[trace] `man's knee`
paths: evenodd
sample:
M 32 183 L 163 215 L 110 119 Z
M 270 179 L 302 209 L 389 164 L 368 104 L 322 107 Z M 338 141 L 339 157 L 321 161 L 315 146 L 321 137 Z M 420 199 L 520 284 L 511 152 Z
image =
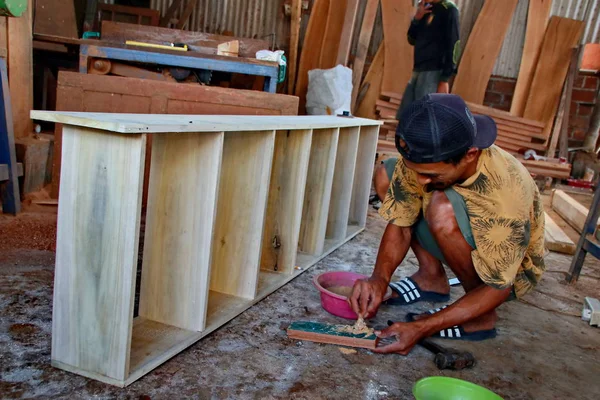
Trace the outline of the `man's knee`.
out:
M 455 233 L 460 233 L 460 229 L 457 223 L 453 207 L 446 194 L 442 191 L 434 191 L 429 205 L 425 214 L 425 218 L 430 230 L 434 236 L 446 236 Z

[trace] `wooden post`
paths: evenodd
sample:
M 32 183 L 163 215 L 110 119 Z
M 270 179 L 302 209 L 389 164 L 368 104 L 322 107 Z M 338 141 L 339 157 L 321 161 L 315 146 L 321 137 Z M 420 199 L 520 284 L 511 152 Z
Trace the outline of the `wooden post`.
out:
M 298 60 L 298 48 L 301 22 L 302 0 L 292 0 L 291 21 L 290 46 L 290 56 L 288 62 L 288 94 L 293 94 L 296 77 Z
M 353 67 L 353 78 L 352 105 L 351 109 L 355 110 L 358 95 L 361 84 L 365 61 L 366 59 L 374 25 L 379 3 L 379 0 L 368 0 L 365 10 L 361 27 L 356 54 Z
M 347 4 L 345 16 L 338 49 L 338 55 L 336 64 L 340 64 L 345 66 L 348 64 L 348 60 L 352 44 L 355 22 L 358 10 L 359 0 L 347 0 Z
M 20 18 L 8 18 L 8 68 L 11 98 L 13 114 L 14 132 L 15 138 L 19 138 L 27 136 L 33 131 L 33 122 L 28 116 L 33 107 L 33 70 L 32 47 L 32 0 L 29 0 L 27 10 Z

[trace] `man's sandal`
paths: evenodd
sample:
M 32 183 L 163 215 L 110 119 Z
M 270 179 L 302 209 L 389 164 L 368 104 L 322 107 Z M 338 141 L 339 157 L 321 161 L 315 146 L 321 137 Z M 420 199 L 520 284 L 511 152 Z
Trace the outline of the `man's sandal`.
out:
M 399 281 L 390 283 L 389 287 L 399 296 L 388 299 L 384 304 L 391 305 L 406 305 L 418 302 L 418 301 L 441 302 L 449 301 L 451 295 L 447 294 L 443 294 L 435 292 L 421 290 L 417 284 L 410 278 L 406 277 Z
M 444 329 L 430 336 L 436 338 L 471 341 L 480 341 L 495 338 L 497 335 L 497 331 L 495 328 L 488 330 L 484 330 L 472 332 L 465 332 L 462 326 L 456 326 Z M 418 314 L 414 313 L 408 313 L 404 319 L 408 322 L 413 322 Z M 426 313 L 435 314 L 448 306 L 444 306 L 439 308 L 427 311 Z

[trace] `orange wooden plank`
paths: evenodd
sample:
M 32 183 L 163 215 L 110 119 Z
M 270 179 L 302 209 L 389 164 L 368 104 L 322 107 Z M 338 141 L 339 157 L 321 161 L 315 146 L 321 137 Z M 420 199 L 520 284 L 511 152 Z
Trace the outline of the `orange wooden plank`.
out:
M 453 85 L 452 92 L 460 96 L 465 100 L 478 104 L 483 104 L 488 83 L 516 7 L 518 0 L 487 0 L 484 5 L 471 32 L 458 68 L 458 72 Z
M 383 67 L 384 69 L 384 45 L 381 44 L 373 60 L 361 87 L 361 91 L 364 89 L 365 93 L 361 100 L 357 104 L 357 108 L 354 114 L 360 117 L 373 119 L 377 119 L 377 116 L 375 112 L 375 104 L 379 97 L 381 86 Z
M 315 0 L 311 12 L 302 48 L 298 70 L 297 80 L 294 94 L 299 97 L 299 114 L 305 114 L 306 95 L 308 86 L 308 71 L 319 67 L 319 61 L 329 12 L 330 0 Z
M 335 67 L 342 33 L 344 26 L 345 13 L 347 4 L 347 0 L 337 0 L 330 5 L 329 12 L 327 17 L 326 28 L 323 40 L 320 54 L 318 67 L 321 69 L 327 69 Z
M 379 0 L 368 0 L 367 4 L 366 4 L 357 46 L 356 55 L 353 67 L 353 81 L 352 104 L 352 108 L 354 111 L 361 84 L 365 62 L 367 55 L 378 8 Z
M 414 9 L 412 0 L 381 0 L 385 50 L 385 58 L 382 85 L 382 92 L 390 92 L 398 94 L 402 94 L 411 77 L 413 67 L 414 51 L 413 47 L 408 43 L 407 36 L 407 32 L 414 14 Z
M 549 17 L 552 4 L 552 0 L 530 0 L 529 4 L 524 48 L 516 86 L 511 106 L 511 113 L 517 116 L 523 116 L 524 111 L 540 52 Z
M 551 19 L 546 32 L 539 59 L 524 113 L 525 118 L 541 121 L 546 124 L 545 132 L 549 133 L 560 99 L 562 90 L 570 63 L 571 49 L 579 44 L 584 25 L 582 21 L 554 16 Z

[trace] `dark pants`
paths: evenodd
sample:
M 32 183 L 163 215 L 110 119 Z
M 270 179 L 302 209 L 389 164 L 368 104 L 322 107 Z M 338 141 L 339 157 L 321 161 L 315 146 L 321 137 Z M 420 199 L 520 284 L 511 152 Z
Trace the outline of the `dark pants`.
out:
M 400 106 L 397 112 L 396 119 L 400 120 L 400 117 L 403 111 L 411 104 L 415 101 L 419 100 L 428 94 L 432 93 L 436 93 L 440 81 L 442 70 L 436 70 L 434 71 L 424 71 L 420 72 L 414 71 L 410 80 L 404 92 Z

